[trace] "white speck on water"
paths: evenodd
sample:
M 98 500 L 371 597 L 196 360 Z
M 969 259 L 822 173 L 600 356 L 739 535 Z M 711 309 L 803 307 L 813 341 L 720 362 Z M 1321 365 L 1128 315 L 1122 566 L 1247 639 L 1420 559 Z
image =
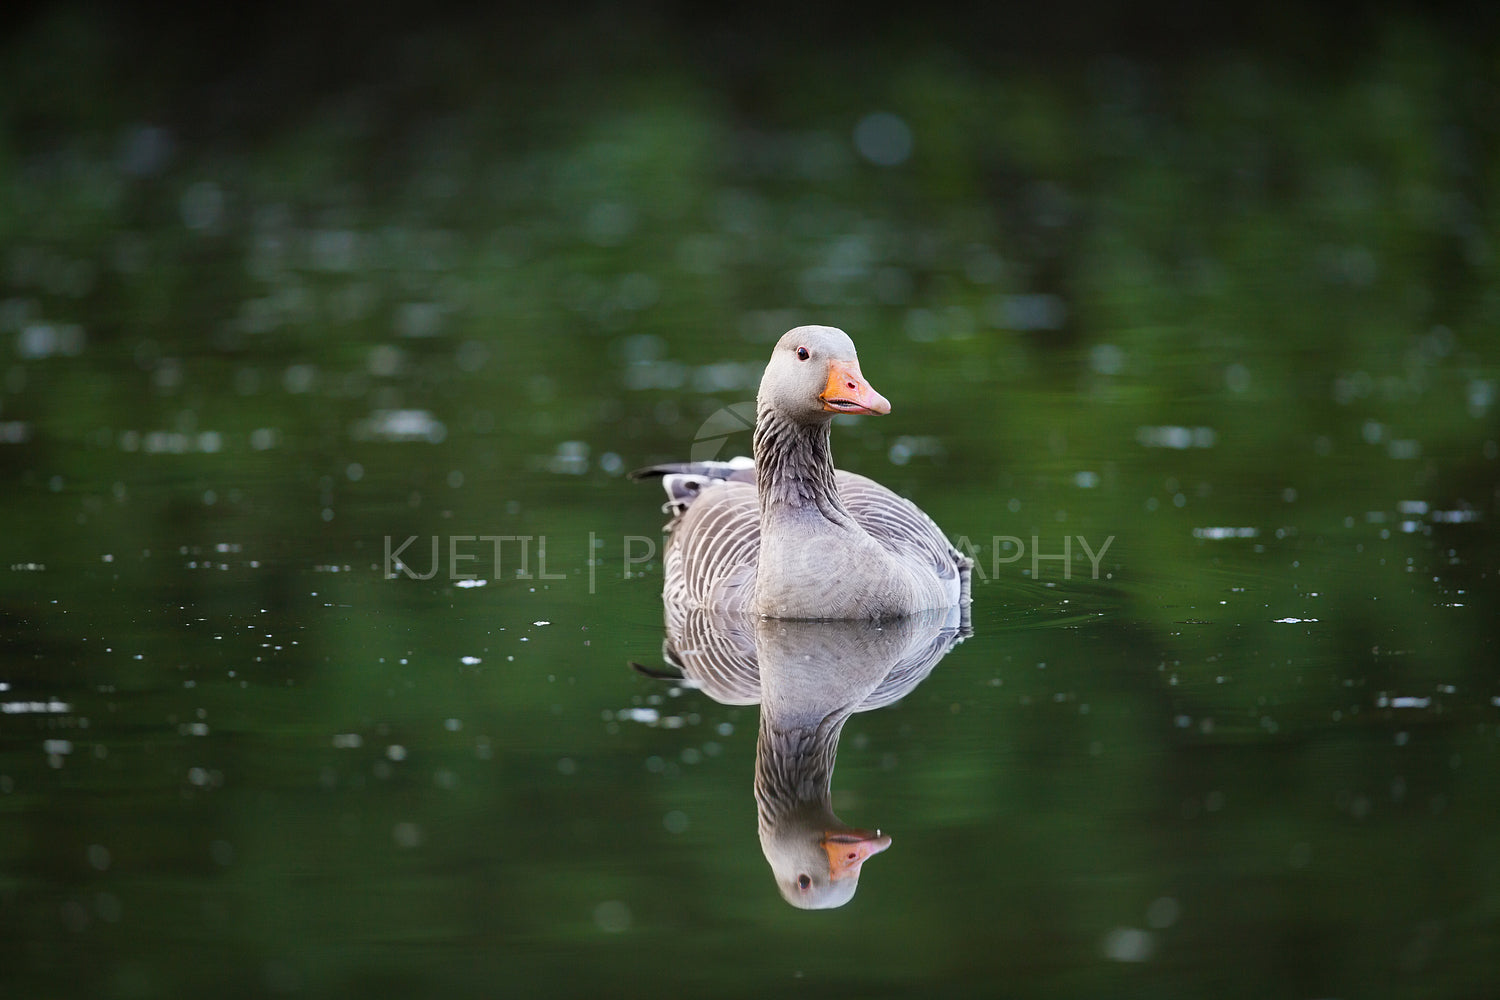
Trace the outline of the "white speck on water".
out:
M 596 925 L 600 930 L 606 933 L 622 933 L 629 929 L 632 922 L 632 915 L 630 910 L 623 902 L 616 900 L 608 900 L 598 904 L 593 911 L 593 918 Z
M 906 465 L 914 457 L 940 458 L 945 451 L 937 438 L 930 436 L 914 436 L 904 435 L 897 438 L 889 448 L 888 458 L 891 463 L 897 465 Z
M 1274 623 L 1294 624 L 1301 623 L 1311 623 L 1319 621 L 1315 618 L 1307 618 L 1288 617 L 1274 620 Z
M 1156 898 L 1148 907 L 1146 913 L 1146 921 L 1149 927 L 1159 930 L 1173 925 L 1177 920 L 1180 914 L 1180 907 L 1175 898 L 1168 896 Z
M 1408 696 L 1397 696 L 1391 697 L 1381 694 L 1376 698 L 1376 707 L 1388 707 L 1396 709 L 1417 709 L 1430 707 L 1432 701 L 1432 697 Z
M 355 439 L 377 440 L 391 442 L 425 441 L 434 444 L 441 443 L 447 436 L 446 426 L 426 410 L 414 409 L 384 409 L 374 411 L 365 419 L 357 422 L 351 430 Z
M 633 721 L 649 725 L 656 725 L 660 719 L 660 713 L 656 708 L 642 707 L 635 707 L 621 710 L 617 715 L 617 719 L 624 721 Z
M 1103 956 L 1111 960 L 1123 962 L 1144 962 L 1150 958 L 1154 950 L 1154 938 L 1151 933 L 1143 929 L 1127 927 L 1116 927 L 1107 932 L 1102 943 Z
M 546 626 L 551 624 L 551 622 L 546 620 L 539 620 L 532 623 L 536 627 Z
M 394 762 L 404 761 L 407 756 L 407 750 L 403 745 L 397 744 L 387 746 L 386 755 L 388 759 Z
M 332 744 L 335 748 L 342 749 L 355 749 L 360 747 L 363 743 L 361 735 L 357 733 L 346 733 L 344 734 L 335 734 L 332 739 Z
M 590 448 L 586 442 L 572 440 L 560 442 L 557 446 L 555 453 L 547 460 L 547 470 L 555 474 L 582 475 L 587 471 Z
M 396 307 L 393 323 L 394 330 L 399 336 L 411 338 L 423 338 L 436 336 L 441 331 L 444 310 L 439 304 L 431 302 L 405 302 Z
M 1028 294 L 996 295 L 992 297 L 986 307 L 986 312 L 992 325 L 1006 329 L 1019 331 L 1052 330 L 1061 328 L 1067 320 L 1068 310 L 1065 301 L 1057 295 L 1038 293 Z
M 122 142 L 118 157 L 121 171 L 133 177 L 148 177 L 156 175 L 165 167 L 173 151 L 174 141 L 171 132 L 159 126 L 140 125 L 132 127 Z
M 1216 442 L 1216 433 L 1213 428 L 1202 426 L 1190 428 L 1184 426 L 1170 425 L 1152 426 L 1148 425 L 1137 428 L 1136 439 L 1138 443 L 1147 448 L 1165 448 L 1179 450 L 1194 448 L 1212 448 Z
M 444 723 L 444 728 L 450 732 L 456 732 L 461 730 L 463 726 L 462 720 L 456 718 L 447 718 Z
M 315 388 L 318 380 L 318 369 L 313 365 L 305 363 L 297 363 L 288 366 L 283 373 L 282 380 L 283 389 L 290 394 L 296 395 L 305 394 Z
M 1095 345 L 1090 352 L 1089 360 L 1090 366 L 1096 373 L 1104 375 L 1117 375 L 1123 370 L 1126 359 L 1125 351 L 1116 345 L 1105 343 Z
M 1494 402 L 1496 398 L 1495 382 L 1483 379 L 1475 378 L 1470 381 L 1467 388 L 1467 402 L 1470 415 L 1477 418 L 1483 416 Z
M 622 202 L 602 201 L 591 206 L 584 219 L 584 231 L 586 238 L 597 246 L 608 247 L 620 246 L 636 227 L 636 210 L 631 206 Z
M 486 586 L 488 581 L 483 578 L 475 578 L 473 579 L 462 579 L 455 582 L 455 586 L 462 589 L 472 589 Z
M 480 664 L 483 660 L 479 657 L 470 655 L 461 657 L 461 663 L 471 666 Z
M 1238 538 L 1254 538 L 1259 536 L 1259 528 L 1245 526 L 1247 527 L 1208 527 L 1194 528 L 1192 532 L 1193 537 L 1208 540 L 1218 540 Z
M 72 711 L 72 704 L 55 699 L 50 699 L 43 701 L 11 701 L 0 703 L 0 713 L 7 714 L 64 714 Z M 4 685 L 0 690 L 7 690 L 9 685 Z
M 1387 449 L 1389 457 L 1396 460 L 1413 460 L 1419 458 L 1422 452 L 1422 446 L 1419 441 L 1407 439 L 1390 440 Z
M 876 112 L 867 115 L 860 120 L 854 129 L 853 142 L 860 155 L 873 164 L 888 167 L 897 166 L 909 160 L 913 147 L 913 136 L 910 128 L 902 118 L 888 112 Z
M 216 230 L 224 215 L 225 199 L 222 191 L 214 182 L 205 180 L 192 184 L 182 195 L 179 202 L 179 210 L 184 223 L 190 229 L 201 232 Z

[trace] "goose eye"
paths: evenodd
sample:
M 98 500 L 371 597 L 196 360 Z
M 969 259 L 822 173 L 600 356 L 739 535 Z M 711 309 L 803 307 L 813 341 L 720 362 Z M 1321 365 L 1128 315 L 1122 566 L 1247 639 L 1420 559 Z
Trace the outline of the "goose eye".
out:
M 811 877 L 805 874 L 801 874 L 798 879 L 798 887 L 804 891 L 810 888 L 811 884 Z
M 810 353 L 806 347 L 798 347 L 795 352 L 798 359 L 802 361 L 808 360 L 810 356 Z

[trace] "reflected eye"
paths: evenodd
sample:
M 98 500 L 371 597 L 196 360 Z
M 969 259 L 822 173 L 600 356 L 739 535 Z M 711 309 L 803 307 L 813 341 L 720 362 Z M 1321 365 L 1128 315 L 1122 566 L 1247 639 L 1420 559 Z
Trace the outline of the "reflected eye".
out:
M 801 874 L 798 879 L 798 888 L 804 891 L 808 890 L 811 886 L 812 879 L 806 874 Z
M 800 347 L 799 345 L 795 352 L 798 359 L 802 361 L 807 361 L 810 357 L 810 353 L 806 347 Z

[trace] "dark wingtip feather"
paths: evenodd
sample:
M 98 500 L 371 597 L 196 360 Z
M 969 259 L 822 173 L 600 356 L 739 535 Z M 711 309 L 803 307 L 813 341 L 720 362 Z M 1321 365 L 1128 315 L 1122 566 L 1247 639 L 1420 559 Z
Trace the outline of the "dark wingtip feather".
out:
M 683 680 L 684 674 L 679 670 L 656 668 L 651 668 L 634 661 L 628 661 L 631 668 L 643 676 L 657 680 Z

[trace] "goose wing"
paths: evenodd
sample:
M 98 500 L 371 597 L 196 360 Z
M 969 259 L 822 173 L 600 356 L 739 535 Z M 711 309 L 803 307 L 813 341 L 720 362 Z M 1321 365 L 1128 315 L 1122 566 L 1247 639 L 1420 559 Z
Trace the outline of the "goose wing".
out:
M 666 608 L 666 636 L 663 642 L 664 659 L 681 670 L 685 678 L 714 700 L 727 705 L 757 705 L 761 699 L 761 687 L 756 648 L 755 620 L 752 616 L 718 615 L 699 608 L 689 609 L 669 603 Z
M 670 604 L 735 612 L 752 609 L 759 550 L 760 522 L 755 485 L 741 482 L 717 481 L 703 487 L 667 527 L 669 534 L 664 561 L 664 600 Z
M 893 554 L 916 565 L 930 567 L 941 580 L 967 579 L 973 561 L 955 549 L 932 519 L 914 503 L 867 477 L 844 471 L 837 471 L 836 481 L 843 504 L 867 532 Z

